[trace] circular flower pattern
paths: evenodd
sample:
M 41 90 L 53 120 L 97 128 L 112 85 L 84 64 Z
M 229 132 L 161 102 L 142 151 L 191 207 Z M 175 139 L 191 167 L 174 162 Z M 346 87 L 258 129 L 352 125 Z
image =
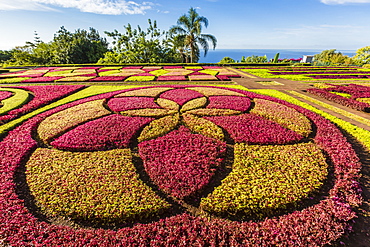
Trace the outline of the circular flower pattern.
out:
M 273 98 L 239 90 L 214 87 L 167 86 L 131 89 L 78 101 L 66 107 L 60 107 L 34 117 L 13 131 L 0 143 L 1 167 L 5 174 L 1 181 L 3 194 L 1 216 L 13 219 L 5 224 L 0 233 L 11 245 L 60 245 L 71 242 L 81 245 L 133 246 L 214 245 L 244 246 L 249 245 L 324 245 L 338 238 L 354 215 L 351 208 L 360 202 L 356 180 L 360 163 L 353 150 L 337 128 L 328 121 L 307 110 Z M 31 195 L 44 218 L 63 217 L 80 225 L 80 229 L 48 223 L 34 216 L 16 194 L 13 179 L 16 169 L 25 163 L 25 178 Z M 324 197 L 320 192 L 324 186 L 331 165 L 335 174 L 334 184 Z M 303 201 L 311 197 L 317 197 L 315 203 L 305 205 Z M 86 222 L 98 229 L 84 229 Z M 105 225 L 117 230 L 104 230 L 98 228 Z M 15 233 L 15 226 L 25 226 Z M 23 143 L 16 149 L 13 143 Z

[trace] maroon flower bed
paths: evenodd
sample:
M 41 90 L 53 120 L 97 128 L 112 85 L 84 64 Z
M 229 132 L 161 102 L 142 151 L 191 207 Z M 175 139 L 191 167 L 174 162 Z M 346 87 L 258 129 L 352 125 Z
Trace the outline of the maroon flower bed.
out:
M 339 71 L 310 71 L 292 72 L 270 72 L 271 74 L 278 75 L 289 75 L 306 74 L 342 74 L 340 75 L 345 74 L 369 74 L 369 72 L 363 71 L 343 71 L 337 70 Z M 296 71 L 295 69 L 294 71 Z
M 140 74 L 135 74 L 135 76 L 153 76 L 153 74 L 147 73 L 138 73 Z
M 33 78 L 31 79 L 29 79 L 22 82 L 31 82 L 33 81 L 31 80 L 35 78 L 37 78 L 41 77 L 45 74 L 43 73 L 39 74 L 34 74 L 20 75 L 17 77 L 24 77 L 29 78 L 29 77 Z
M 186 89 L 177 89 L 175 90 L 171 90 L 164 92 L 161 96 L 161 98 L 168 99 L 173 101 L 177 103 L 182 106 L 183 104 L 192 99 L 203 97 L 203 95 L 195 91 Z
M 184 76 L 159 76 L 157 79 L 157 81 L 187 81 L 188 79 Z
M 96 82 L 100 81 L 104 82 L 105 81 L 123 81 L 127 78 L 129 77 L 127 76 L 100 76 L 102 77 L 97 77 L 89 80 L 92 81 L 98 81 Z
M 8 98 L 12 96 L 14 94 L 12 92 L 4 91 L 0 91 L 0 101 L 1 101 Z
M 111 69 L 107 67 L 44 67 L 17 72 L 7 73 L 2 74 L 3 78 L 20 77 L 25 77 L 25 82 L 34 83 L 72 81 L 74 80 L 81 81 L 82 77 L 96 77 L 89 80 L 93 82 L 106 81 L 125 81 L 129 76 L 124 75 L 126 70 L 131 70 L 133 76 L 151 76 L 150 80 L 165 81 L 180 81 L 191 80 L 189 76 L 205 75 L 210 76 L 209 74 L 198 72 L 205 69 L 215 69 L 215 74 L 217 69 L 223 69 L 222 67 L 216 66 L 200 66 L 196 69 L 189 68 L 181 66 L 155 66 L 151 67 L 149 66 L 145 67 L 141 66 L 127 66 L 120 69 L 115 68 Z M 220 77 L 214 77 L 214 80 L 226 81 L 230 81 L 232 77 L 241 77 L 238 75 L 220 75 Z M 107 75 L 100 77 L 98 73 L 113 70 L 117 72 L 122 71 L 122 75 L 114 76 Z M 155 76 L 156 73 L 151 74 L 150 72 L 160 70 L 167 70 L 170 72 L 166 74 L 167 78 L 163 75 Z M 59 71 L 66 71 L 69 75 L 64 75 L 46 76 L 51 72 L 56 72 Z M 210 80 L 210 78 L 199 78 L 196 80 Z M 78 74 L 80 73 L 88 73 L 86 74 Z M 71 77 L 74 75 L 75 73 L 75 77 Z
M 246 115 L 231 116 L 227 116 L 205 117 L 205 118 L 222 127 L 228 132 L 235 142 L 245 142 L 249 144 L 283 144 L 292 143 L 302 139 L 302 136 L 293 131 L 284 128 L 276 123 L 255 115 Z
M 51 142 L 51 145 L 56 148 L 63 150 L 74 151 L 89 151 L 106 150 L 116 148 L 126 148 L 130 143 L 133 136 L 144 126 L 153 120 L 152 118 L 132 117 L 128 117 L 114 114 L 86 123 L 75 128 Z
M 333 92 L 338 92 L 351 94 L 352 97 L 350 98 L 361 98 L 359 97 L 367 98 L 370 93 L 370 87 L 360 85 L 352 84 L 347 85 L 349 86 L 338 85 L 331 88 L 328 88 L 325 90 Z
M 148 174 L 155 183 L 164 191 L 178 198 L 183 198 L 196 192 L 208 184 L 217 167 L 221 164 L 222 159 L 220 158 L 226 149 L 226 143 L 198 134 L 192 134 L 189 129 L 182 126 L 179 130 L 175 130 L 164 136 L 153 140 L 143 142 L 139 144 L 139 153 L 144 162 L 144 166 Z
M 115 112 L 119 112 L 128 110 L 146 108 L 161 108 L 154 102 L 154 98 L 148 97 L 124 97 L 122 98 L 113 98 L 109 100 L 107 104 L 110 109 Z
M 222 75 L 216 75 L 216 79 L 217 78 L 222 81 L 231 81 L 230 76 Z
M 203 69 L 222 69 L 222 67 L 218 66 L 203 66 Z
M 33 138 L 37 126 L 44 118 L 69 107 L 93 100 L 109 98 L 124 91 L 104 94 L 84 99 L 61 106 L 32 118 L 10 132 L 0 143 L 0 236 L 5 245 L 16 246 L 66 246 L 70 245 L 81 246 L 322 246 L 331 244 L 346 232 L 350 230 L 350 223 L 355 217 L 354 208 L 361 203 L 360 188 L 357 181 L 361 165 L 356 154 L 339 129 L 329 121 L 320 116 L 307 110 L 280 100 L 243 91 L 232 90 L 245 95 L 252 99 L 259 98 L 279 103 L 295 109 L 309 118 L 317 128 L 316 134 L 313 138 L 315 143 L 326 152 L 333 164 L 334 180 L 327 195 L 315 203 L 303 209 L 272 218 L 268 218 L 260 221 L 235 221 L 197 216 L 185 212 L 156 221 L 120 227 L 116 230 L 76 228 L 50 223 L 36 217 L 25 205 L 24 200 L 20 198 L 16 191 L 17 186 L 15 180 L 17 169 L 39 145 Z M 181 139 L 171 138 L 172 142 L 179 143 Z M 184 136 L 183 140 L 189 139 L 198 139 Z M 162 140 L 163 146 L 171 148 Z M 174 133 L 183 133 L 181 129 Z M 167 148 L 157 146 L 163 150 Z M 206 146 L 212 147 L 212 144 Z
M 129 66 L 128 67 L 124 67 L 121 69 L 140 69 L 144 66 Z
M 194 73 L 189 74 L 189 76 L 192 75 L 210 75 L 206 73 L 196 72 L 192 72 Z
M 81 77 L 88 77 L 97 76 L 97 74 L 95 73 L 89 73 L 91 74 L 86 74 L 78 75 L 79 77 L 83 76 Z
M 241 76 L 236 74 L 230 74 L 232 75 L 227 75 L 227 77 L 232 78 L 241 78 Z
M 184 67 L 180 66 L 163 66 L 163 68 L 164 70 L 169 69 L 181 69 Z
M 251 106 L 251 102 L 249 98 L 245 97 L 231 96 L 210 96 L 209 99 L 209 103 L 206 108 L 225 109 L 229 109 L 243 112 L 248 110 Z
M 329 88 L 320 89 L 314 88 L 307 89 L 307 92 L 318 96 L 334 102 L 357 110 L 366 112 L 370 112 L 370 105 L 366 103 L 355 100 L 357 98 L 365 98 L 369 97 L 370 93 L 370 88 L 363 86 L 355 85 L 354 84 L 347 86 L 336 86 Z M 347 93 L 352 95 L 351 98 L 348 98 L 332 93 L 333 92 Z
M 97 70 L 103 67 L 100 66 L 98 67 L 83 67 L 75 70 L 75 71 L 82 70 Z
M 85 88 L 85 86 L 79 85 L 53 85 L 49 86 L 24 86 L 12 87 L 26 90 L 31 92 L 34 96 L 31 101 L 24 105 L 16 109 L 10 111 L 5 114 L 7 115 L 0 116 L 0 119 L 8 121 L 13 119 L 21 115 L 25 114 L 45 105 L 49 104 L 54 101 L 58 100 L 81 89 Z
M 64 78 L 65 77 L 60 77 L 56 76 L 54 77 L 37 77 L 29 79 L 22 81 L 22 83 L 39 82 L 53 82 L 60 79 Z M 27 76 L 28 78 L 28 75 Z
M 313 75 L 307 75 L 310 77 L 316 79 L 352 79 L 367 78 L 367 76 L 363 75 L 315 75 L 317 76 Z

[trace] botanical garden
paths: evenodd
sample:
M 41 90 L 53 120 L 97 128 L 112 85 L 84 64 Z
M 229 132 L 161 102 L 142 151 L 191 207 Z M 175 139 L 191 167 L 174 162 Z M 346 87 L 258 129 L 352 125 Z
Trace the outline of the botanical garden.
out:
M 203 52 L 216 45 L 217 39 L 209 34 L 202 34 L 201 26 L 208 26 L 208 20 L 190 9 L 167 34 L 169 39 L 158 40 L 154 37 L 163 35 L 152 20 L 147 31 L 126 26 L 126 33 L 108 32 L 115 41 L 113 50 L 108 50 L 96 30 L 70 32 L 62 28 L 49 44 L 36 39 L 25 47 L 1 55 L 7 56 L 0 73 L 0 246 L 316 246 L 362 244 L 369 240 L 367 226 L 369 220 L 370 100 L 370 48 L 361 50 L 352 59 L 333 50 L 322 51 L 312 64 L 276 59 L 264 61 L 262 57 L 244 58 L 239 62 L 233 61 L 209 64 L 196 63 Z M 75 48 L 52 52 L 57 44 L 71 45 Z M 196 32 L 187 32 L 192 24 Z M 190 43 L 189 36 L 198 39 Z

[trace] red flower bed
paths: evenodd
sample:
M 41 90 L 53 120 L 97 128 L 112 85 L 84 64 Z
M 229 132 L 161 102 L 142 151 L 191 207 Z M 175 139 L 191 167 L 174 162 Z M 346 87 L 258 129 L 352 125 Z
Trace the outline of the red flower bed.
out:
M 94 67 L 83 67 L 79 69 L 75 70 L 78 71 L 81 69 L 82 70 L 97 70 L 103 67 L 99 66 L 99 67 L 96 66 Z
M 188 79 L 184 76 L 159 76 L 157 79 L 157 81 L 185 81 Z
M 30 77 L 34 79 L 30 79 L 23 81 L 26 82 L 32 82 L 36 79 L 33 78 L 38 78 L 43 76 L 44 74 L 45 73 L 42 73 L 38 74 L 32 74 L 20 75 L 17 77 L 25 77 L 29 78 Z
M 221 142 L 204 136 L 199 134 L 192 134 L 189 130 L 182 126 L 179 130 L 175 130 L 164 136 L 153 140 L 143 142 L 139 144 L 139 151 L 140 155 L 143 160 L 146 171 L 153 181 L 164 191 L 178 198 L 183 198 L 196 192 L 208 184 L 217 167 L 219 166 L 222 160 L 220 158 L 226 150 L 226 143 Z
M 283 144 L 292 143 L 302 139 L 302 136 L 293 131 L 284 128 L 276 123 L 255 115 L 246 115 L 232 116 L 227 116 L 205 117 L 207 119 L 220 126 L 226 130 L 234 140 L 236 142 L 245 142 L 249 144 Z
M 135 74 L 135 76 L 153 76 L 153 74 L 151 74 L 147 72 L 148 73 L 143 73 Z
M 121 98 L 113 98 L 109 100 L 107 104 L 109 108 L 115 112 L 119 112 L 128 110 L 146 108 L 161 108 L 154 102 L 154 98 L 146 97 L 123 97 Z
M 121 69 L 140 69 L 144 66 L 129 66 L 128 67 L 124 67 Z
M 349 86 L 337 86 L 329 88 L 321 89 L 313 88 L 307 89 L 307 92 L 318 96 L 334 102 L 360 111 L 370 112 L 370 105 L 366 103 L 355 100 L 357 98 L 367 98 L 370 94 L 370 88 L 353 84 Z M 332 93 L 333 92 L 337 92 L 348 93 L 352 95 L 352 97 L 348 98 Z
M 12 96 L 14 94 L 12 92 L 4 91 L 0 91 L 0 101 L 1 101 L 8 98 Z
M 174 90 L 170 90 L 163 93 L 160 97 L 164 99 L 168 99 L 173 101 L 180 105 L 182 105 L 188 101 L 192 99 L 198 98 L 203 96 L 203 95 L 195 91 L 186 89 L 178 89 Z
M 152 118 L 132 117 L 128 117 L 115 114 L 94 120 L 79 126 L 56 139 L 50 144 L 54 147 L 62 150 L 75 151 L 89 151 L 106 150 L 116 148 L 126 148 L 130 143 L 133 136 L 144 126 L 153 120 Z
M 1 116 L 1 119 L 8 121 L 17 117 L 18 116 L 25 114 L 45 105 L 49 104 L 54 101 L 58 100 L 62 98 L 79 90 L 84 88 L 86 86 L 78 85 L 54 85 L 50 86 L 23 86 L 13 87 L 16 88 L 23 89 L 32 92 L 34 96 L 30 102 L 16 109 L 10 111 L 5 115 Z
M 216 75 L 217 78 L 222 81 L 231 81 L 230 76 L 222 75 Z
M 136 66 L 131 66 L 123 67 L 119 66 L 112 69 L 108 67 L 44 67 L 17 72 L 7 73 L 3 73 L 0 77 L 7 78 L 12 78 L 25 77 L 25 82 L 35 83 L 42 82 L 46 82 L 81 81 L 81 77 L 96 77 L 89 80 L 93 82 L 106 81 L 123 81 L 132 76 L 151 76 L 147 80 L 143 80 L 143 78 L 132 78 L 136 81 L 175 81 L 198 80 L 211 80 L 230 81 L 232 77 L 240 77 L 239 75 L 233 74 L 224 74 L 217 76 L 213 76 L 200 72 L 202 70 L 213 69 L 214 74 L 224 70 L 223 68 L 216 66 L 203 66 L 189 67 L 189 68 L 181 66 L 154 66 L 150 67 Z M 103 73 L 112 70 L 114 72 L 112 77 L 109 73 Z M 194 78 L 197 76 L 208 76 L 203 78 L 202 77 Z M 67 73 L 57 73 L 64 70 Z
M 206 108 L 225 109 L 229 109 L 243 112 L 248 110 L 251 106 L 251 102 L 249 98 L 245 97 L 233 96 L 213 96 L 209 97 L 209 103 Z
M 194 76 L 192 75 L 209 75 L 209 74 L 198 72 L 194 72 L 188 75 Z
M 124 91 L 104 94 L 76 101 L 56 108 L 32 118 L 10 132 L 0 143 L 0 236 L 5 245 L 16 246 L 64 246 L 68 245 L 85 246 L 322 246 L 330 244 L 342 236 L 344 232 L 350 230 L 349 223 L 356 217 L 353 208 L 361 204 L 360 189 L 357 181 L 361 165 L 356 154 L 339 129 L 329 121 L 318 115 L 300 107 L 273 98 L 239 90 L 231 90 L 247 96 L 252 99 L 257 98 L 269 100 L 292 108 L 303 114 L 311 120 L 317 129 L 316 134 L 313 138 L 315 144 L 326 152 L 333 165 L 334 181 L 327 195 L 317 202 L 303 209 L 259 221 L 235 221 L 219 218 L 195 216 L 189 212 L 185 212 L 156 221 L 120 227 L 116 230 L 76 228 L 50 223 L 36 217 L 25 205 L 25 201 L 19 197 L 16 191 L 17 185 L 14 179 L 17 175 L 17 170 L 28 158 L 36 148 L 40 146 L 33 138 L 36 128 L 44 118 L 67 108 L 90 101 L 109 98 Z M 185 146 L 181 140 L 194 140 L 194 145 L 199 145 L 194 151 L 204 150 L 197 138 L 187 137 L 180 138 L 170 137 L 171 141 L 182 144 L 185 150 L 192 150 L 191 145 Z M 173 150 L 175 154 L 180 153 L 180 149 L 172 149 L 172 145 L 166 144 L 165 137 L 158 142 L 158 147 L 165 151 Z M 238 117 L 248 119 L 249 123 L 260 124 L 262 118 L 255 118 L 250 113 L 249 117 Z M 212 144 L 204 139 L 209 149 L 204 149 L 213 153 L 218 153 Z M 224 118 L 235 118 L 236 116 L 219 117 L 221 122 L 226 122 Z M 185 135 L 181 129 L 171 133 Z M 217 156 L 209 156 L 205 155 L 203 160 L 212 159 Z M 175 157 L 163 155 L 164 159 L 175 159 Z M 100 131 L 100 135 L 108 135 L 108 130 L 104 133 Z M 110 133 L 118 132 L 114 127 Z M 197 172 L 194 165 L 190 170 Z M 186 86 L 178 88 L 184 91 Z M 163 184 L 170 181 L 158 181 Z M 142 143 L 150 146 L 147 141 Z M 117 123 L 124 124 L 117 119 Z
M 89 80 L 92 81 L 97 81 L 95 82 L 103 81 L 101 82 L 108 81 L 123 81 L 127 78 L 129 77 L 127 76 L 100 76 L 102 77 L 97 77 Z
M 164 70 L 169 69 L 181 69 L 184 67 L 180 66 L 163 66 L 163 68 Z

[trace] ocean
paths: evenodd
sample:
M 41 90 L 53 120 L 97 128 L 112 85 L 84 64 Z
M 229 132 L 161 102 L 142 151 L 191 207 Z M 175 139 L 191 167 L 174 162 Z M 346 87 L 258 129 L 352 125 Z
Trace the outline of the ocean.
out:
M 205 58 L 202 50 L 201 57 L 199 61 L 201 63 L 215 63 L 219 62 L 222 58 L 226 57 L 230 57 L 236 60 L 241 60 L 242 56 L 248 57 L 254 55 L 258 56 L 262 56 L 266 55 L 269 59 L 273 59 L 276 53 L 280 53 L 279 59 L 287 58 L 288 59 L 292 58 L 296 59 L 301 58 L 305 55 L 313 55 L 321 53 L 324 50 L 302 49 L 290 49 L 292 50 L 286 49 L 216 49 L 214 50 L 209 50 L 207 55 Z M 351 56 L 355 55 L 356 51 L 354 50 L 337 50 L 337 52 L 340 52 L 345 55 Z

